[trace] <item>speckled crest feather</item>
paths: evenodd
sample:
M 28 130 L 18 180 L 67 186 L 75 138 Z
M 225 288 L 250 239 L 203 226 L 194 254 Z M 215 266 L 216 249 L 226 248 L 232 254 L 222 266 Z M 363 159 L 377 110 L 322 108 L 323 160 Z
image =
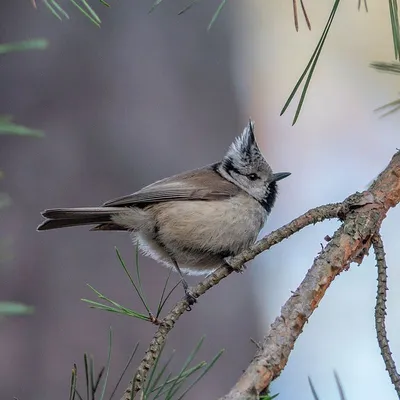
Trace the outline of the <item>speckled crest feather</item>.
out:
M 254 122 L 250 119 L 248 124 L 243 131 L 242 135 L 236 138 L 229 148 L 222 161 L 223 165 L 230 169 L 233 167 L 238 169 L 251 165 L 256 167 L 260 165 L 267 166 L 269 167 L 260 151 L 254 135 Z

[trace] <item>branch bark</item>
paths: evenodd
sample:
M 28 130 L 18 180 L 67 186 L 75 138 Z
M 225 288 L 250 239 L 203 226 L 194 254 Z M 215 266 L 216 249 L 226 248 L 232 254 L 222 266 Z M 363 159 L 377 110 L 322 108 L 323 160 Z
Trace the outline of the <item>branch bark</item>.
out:
M 372 240 L 377 264 L 378 276 L 378 284 L 375 311 L 375 324 L 379 346 L 380 348 L 382 357 L 391 380 L 395 388 L 399 398 L 400 398 L 400 376 L 397 371 L 389 345 L 385 323 L 386 311 L 386 300 L 387 298 L 386 293 L 388 289 L 387 286 L 387 272 L 386 274 L 387 267 L 382 239 L 380 234 L 376 234 Z

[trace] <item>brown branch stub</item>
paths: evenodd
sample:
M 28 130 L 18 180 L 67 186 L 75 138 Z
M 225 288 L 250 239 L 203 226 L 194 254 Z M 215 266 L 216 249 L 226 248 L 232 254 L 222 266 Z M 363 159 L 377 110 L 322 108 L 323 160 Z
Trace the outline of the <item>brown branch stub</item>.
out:
M 231 267 L 225 266 L 220 268 L 197 285 L 191 289 L 193 295 L 197 298 L 216 285 L 233 271 L 254 258 L 259 254 L 292 235 L 308 225 L 315 224 L 326 219 L 337 218 L 342 206 L 341 202 L 318 207 L 309 211 L 277 230 L 266 236 L 250 248 L 239 255 L 230 260 Z M 156 359 L 165 343 L 167 335 L 181 315 L 186 311 L 188 304 L 184 299 L 175 305 L 175 306 L 161 322 L 159 327 L 148 348 L 137 370 L 134 380 L 133 391 L 137 394 L 143 387 L 143 383 L 146 381 L 149 371 L 153 366 Z M 132 385 L 131 381 L 128 387 L 120 400 L 130 400 Z
M 387 267 L 382 239 L 380 235 L 377 234 L 373 236 L 372 241 L 377 265 L 378 275 L 378 282 L 375 312 L 375 326 L 377 334 L 377 337 L 383 360 L 384 360 L 387 371 L 400 399 L 400 376 L 398 373 L 390 350 L 385 323 L 386 311 L 387 274 L 386 273 Z
M 299 28 L 298 18 L 297 5 L 297 0 L 293 0 L 293 7 L 294 23 L 296 31 L 298 32 Z M 308 29 L 311 30 L 311 24 L 306 10 L 304 5 L 303 0 L 300 0 L 300 3 L 302 10 Z
M 400 152 L 397 152 L 388 165 L 366 192 L 358 193 L 349 197 L 343 204 L 342 212 L 343 224 L 335 233 L 332 239 L 318 256 L 294 295 L 292 295 L 282 308 L 281 315 L 276 318 L 262 344 L 262 349 L 258 351 L 249 366 L 232 389 L 222 400 L 256 400 L 261 392 L 278 376 L 285 366 L 292 349 L 306 322 L 318 305 L 332 281 L 354 261 L 360 262 L 371 244 L 371 239 L 379 230 L 389 208 L 397 205 L 400 201 Z

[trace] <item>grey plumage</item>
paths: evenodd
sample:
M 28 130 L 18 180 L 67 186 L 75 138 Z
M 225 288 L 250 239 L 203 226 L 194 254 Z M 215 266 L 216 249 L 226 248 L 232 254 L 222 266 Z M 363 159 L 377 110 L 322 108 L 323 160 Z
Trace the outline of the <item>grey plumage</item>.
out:
M 173 176 L 156 182 L 135 193 L 106 202 L 100 207 L 53 209 L 45 210 L 42 214 L 46 219 L 37 229 L 44 230 L 81 225 L 96 225 L 90 230 L 118 230 L 131 232 L 133 237 L 137 239 L 143 252 L 160 262 L 190 274 L 202 274 L 211 272 L 223 264 L 226 257 L 236 255 L 254 243 L 275 202 L 277 191 L 277 181 L 289 175 L 289 173 L 274 174 L 260 152 L 255 139 L 253 130 L 254 126 L 251 120 L 241 136 L 234 141 L 222 161 L 205 167 Z M 185 291 L 188 295 L 187 285 L 182 276 Z

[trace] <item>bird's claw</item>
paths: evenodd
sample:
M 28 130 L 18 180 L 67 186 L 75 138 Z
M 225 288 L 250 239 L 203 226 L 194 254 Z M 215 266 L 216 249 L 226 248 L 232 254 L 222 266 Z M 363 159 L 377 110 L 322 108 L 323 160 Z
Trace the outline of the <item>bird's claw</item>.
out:
M 188 304 L 187 311 L 191 311 L 191 306 L 195 304 L 197 301 L 196 297 L 194 295 L 190 289 L 186 289 L 185 292 L 185 300 L 186 300 Z

